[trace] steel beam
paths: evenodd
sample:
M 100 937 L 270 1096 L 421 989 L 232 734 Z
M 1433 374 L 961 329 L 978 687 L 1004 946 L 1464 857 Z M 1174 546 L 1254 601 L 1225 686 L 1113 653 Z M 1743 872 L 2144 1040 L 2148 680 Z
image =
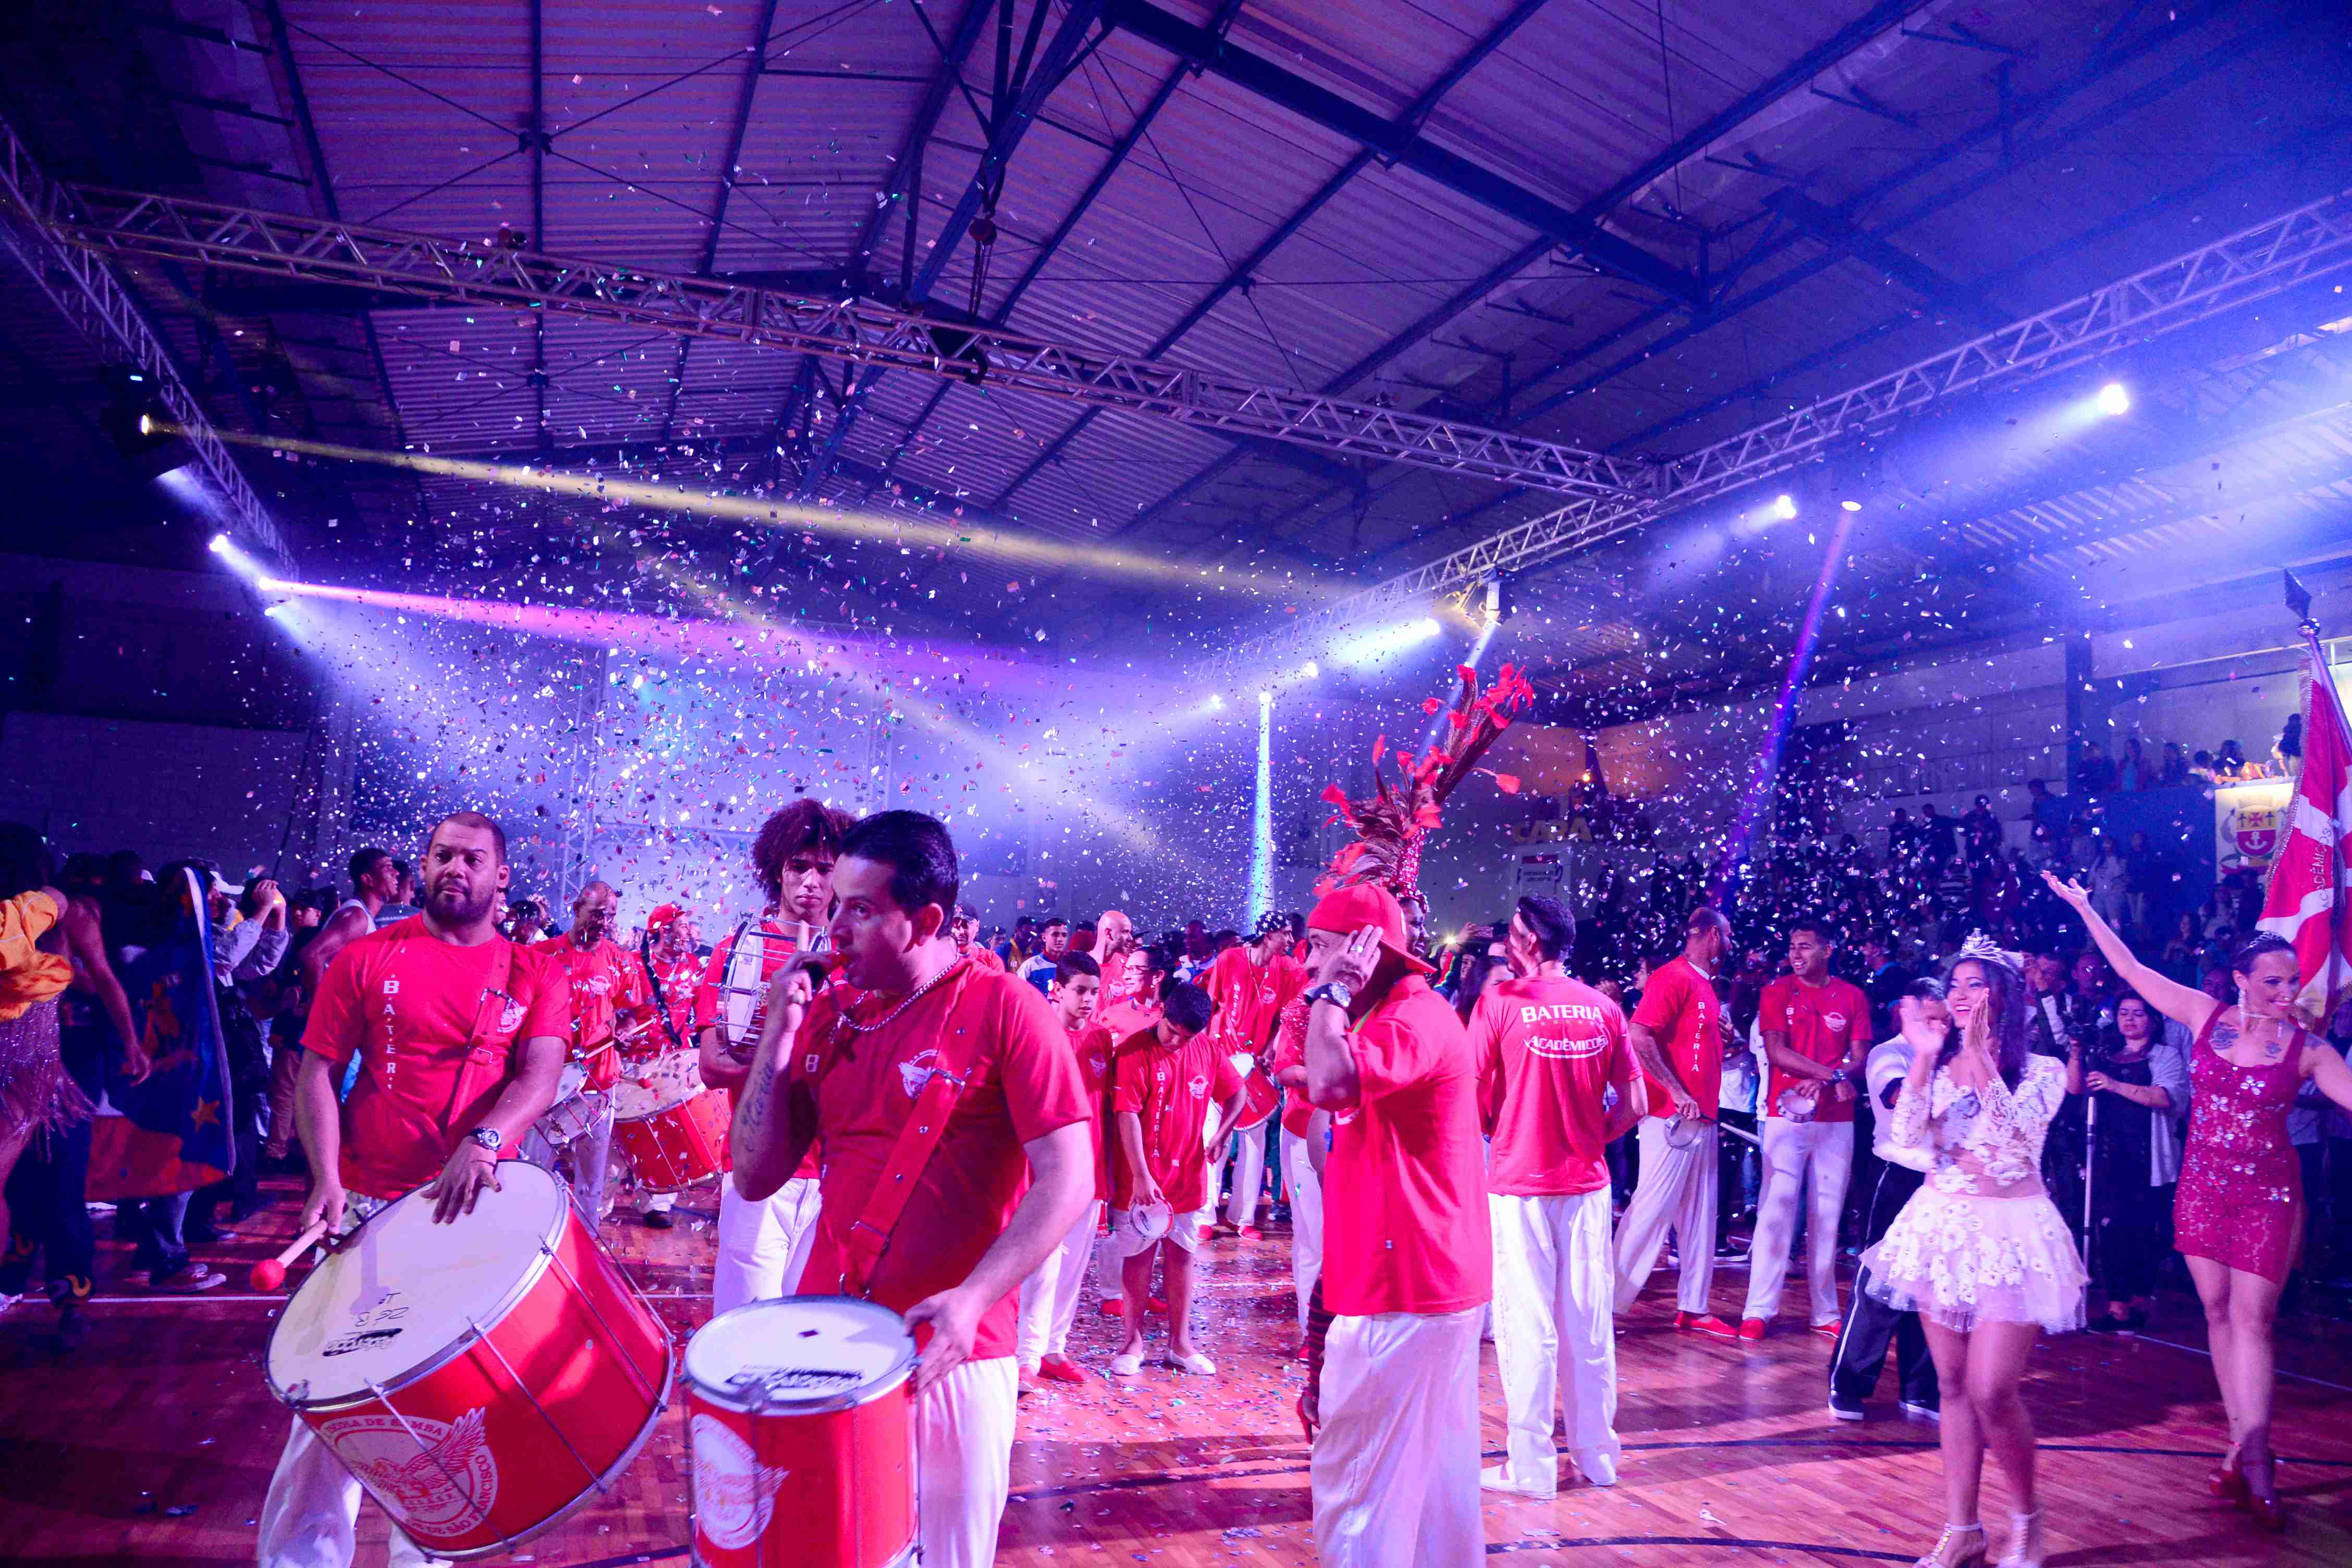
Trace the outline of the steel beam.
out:
M 1531 567 L 1609 540 L 1669 512 L 1760 481 L 1820 456 L 1834 443 L 1866 438 L 1953 398 L 2024 384 L 2091 363 L 2120 348 L 2197 324 L 2304 283 L 2352 268 L 2352 190 L 2286 213 L 1917 363 L 1666 462 L 1664 485 L 1652 495 L 1591 498 L 1526 521 L 1325 607 L 1300 614 L 1280 633 L 1242 643 L 1224 660 L 1234 673 L 1308 655 L 1339 629 L 1465 583 Z
M 202 481 L 215 493 L 231 532 L 282 559 L 292 559 L 289 543 L 215 430 L 173 353 L 102 255 L 58 242 L 52 222 L 66 197 L 37 164 L 12 125 L 0 118 L 0 238 L 64 318 L 100 353 L 138 366 L 194 453 Z
M 1693 311 L 1705 309 L 1705 289 L 1697 278 L 1604 227 L 1419 135 L 1411 126 L 1389 120 L 1282 67 L 1141 0 L 1107 0 L 1104 16 L 1111 24 L 1336 134 L 1347 137 L 1389 163 L 1402 166 L 1558 243 L 1569 246 L 1610 272 L 1640 284 Z

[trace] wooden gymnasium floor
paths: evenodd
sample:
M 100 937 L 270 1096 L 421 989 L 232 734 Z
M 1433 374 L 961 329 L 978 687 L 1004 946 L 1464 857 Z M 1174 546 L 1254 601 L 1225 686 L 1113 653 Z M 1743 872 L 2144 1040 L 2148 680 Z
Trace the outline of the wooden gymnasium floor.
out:
M 47 1306 L 31 1300 L 0 1317 L 0 1559 L 17 1564 L 231 1564 L 251 1562 L 255 1520 L 287 1426 L 258 1370 L 275 1305 L 244 1289 L 244 1268 L 292 1234 L 291 1190 L 236 1243 L 211 1250 L 232 1283 L 202 1298 L 151 1299 L 120 1278 L 125 1251 L 104 1243 L 92 1337 L 76 1355 L 57 1355 Z M 1664 1274 L 1619 1328 L 1624 1475 L 1612 1491 L 1575 1486 L 1547 1505 L 1486 1498 L 1488 1554 L 1538 1564 L 1906 1563 L 1931 1542 L 1942 1508 L 1934 1428 L 1895 1412 L 1890 1388 L 1864 1425 L 1835 1423 L 1823 1409 L 1824 1341 L 1798 1332 L 1749 1350 L 1671 1332 L 1671 1277 Z M 1301 1371 L 1282 1356 L 1292 1338 L 1286 1247 L 1272 1235 L 1264 1243 L 1216 1242 L 1203 1248 L 1203 1346 L 1226 1370 L 1210 1381 L 1154 1370 L 1123 1388 L 1095 1384 L 1024 1402 L 1000 1562 L 1043 1568 L 1140 1563 L 1155 1568 L 1313 1563 L 1305 1450 L 1291 1409 Z M 2221 1446 L 2221 1421 L 2193 1302 L 2174 1299 L 2146 1337 L 2070 1336 L 2038 1350 L 2027 1396 L 2042 1431 L 2043 1493 L 2062 1564 L 2352 1564 L 2352 1331 L 2318 1319 L 2290 1320 L 2282 1331 L 2278 1426 L 2291 1521 L 2284 1538 L 2265 1537 L 2204 1495 L 2203 1478 Z M 527 1546 L 519 1560 L 563 1568 L 682 1561 L 688 1523 L 682 1425 L 675 1406 L 614 1498 Z M 688 1198 L 671 1232 L 608 1224 L 605 1235 L 681 1333 L 707 1319 L 711 1205 L 707 1194 Z M 1098 1368 L 1113 1341 L 1089 1294 L 1075 1349 Z M 362 1513 L 360 1563 L 384 1562 L 383 1517 L 370 1507 Z M 1487 1447 L 1499 1447 L 1501 1405 L 1490 1352 L 1483 1377 Z M 1717 1269 L 1716 1310 L 1735 1315 L 1745 1270 Z M 1990 1479 L 1988 1517 L 2006 1520 L 2000 1481 Z

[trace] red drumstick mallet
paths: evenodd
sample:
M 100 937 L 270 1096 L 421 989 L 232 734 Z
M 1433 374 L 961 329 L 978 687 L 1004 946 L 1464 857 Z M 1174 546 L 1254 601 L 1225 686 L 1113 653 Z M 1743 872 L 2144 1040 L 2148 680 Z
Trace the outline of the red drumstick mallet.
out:
M 327 1226 L 322 1219 L 314 1223 L 275 1258 L 256 1264 L 248 1275 L 249 1289 L 258 1292 L 273 1291 L 285 1283 L 289 1267 L 325 1236 Z

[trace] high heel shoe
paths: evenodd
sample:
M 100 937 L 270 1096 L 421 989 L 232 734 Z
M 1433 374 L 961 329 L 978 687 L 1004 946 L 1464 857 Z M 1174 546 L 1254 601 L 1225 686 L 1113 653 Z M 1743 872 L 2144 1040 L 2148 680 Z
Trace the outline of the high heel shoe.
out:
M 2236 1500 L 2238 1508 L 2248 1515 L 2257 1528 L 2270 1533 L 2281 1533 L 2284 1529 L 2284 1508 L 2276 1490 L 2275 1459 L 2269 1463 L 2270 1495 L 2265 1497 L 2255 1491 L 2242 1468 L 2239 1491 Z
M 1914 1568 L 1983 1568 L 1988 1559 L 1982 1524 L 1958 1525 L 1947 1523 L 1930 1553 L 1916 1560 Z M 1948 1547 L 1958 1547 L 1960 1555 L 1952 1558 L 1946 1555 Z
M 2233 1503 L 2242 1503 L 2249 1495 L 2238 1454 L 2233 1449 L 2208 1476 L 2209 1491 L 2214 1499 Z
M 1998 1568 L 2042 1568 L 2045 1546 L 2041 1527 L 2042 1510 L 2037 1509 L 2030 1512 L 2011 1514 L 2014 1534 L 2011 1552 L 2000 1559 Z

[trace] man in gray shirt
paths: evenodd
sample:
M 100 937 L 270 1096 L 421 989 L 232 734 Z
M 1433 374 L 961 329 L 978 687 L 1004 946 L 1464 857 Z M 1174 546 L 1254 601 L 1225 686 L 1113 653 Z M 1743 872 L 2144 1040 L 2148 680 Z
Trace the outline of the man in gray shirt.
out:
M 1829 1367 L 1829 1409 L 1838 1419 L 1859 1421 L 1880 1376 L 1891 1340 L 1897 1352 L 1899 1401 L 1904 1411 L 1931 1418 L 1939 1415 L 1940 1388 L 1933 1361 L 1916 1313 L 1895 1310 L 1869 1294 L 1870 1272 L 1859 1270 Z M 1913 982 L 1895 999 L 1896 1034 L 1872 1048 L 1864 1062 L 1864 1080 L 1874 1120 L 1874 1152 L 1881 1163 L 1865 1210 L 1864 1249 L 1876 1244 L 1923 1180 L 1928 1157 L 1925 1151 L 1895 1146 L 1890 1140 L 1893 1104 L 1913 1062 L 1913 1048 L 1902 1033 L 1905 1026 L 1948 1020 L 1942 982 L 1930 978 Z

